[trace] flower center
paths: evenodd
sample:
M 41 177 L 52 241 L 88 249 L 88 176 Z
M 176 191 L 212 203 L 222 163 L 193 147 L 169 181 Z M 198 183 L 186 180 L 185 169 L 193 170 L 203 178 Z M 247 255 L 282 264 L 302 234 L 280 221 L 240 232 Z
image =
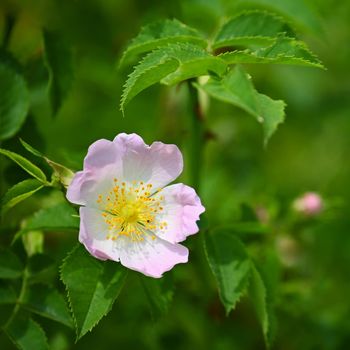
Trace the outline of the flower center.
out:
M 111 191 L 106 196 L 98 195 L 97 203 L 101 205 L 103 219 L 108 224 L 108 233 L 105 239 L 110 239 L 115 240 L 121 236 L 128 237 L 132 241 L 143 241 L 146 234 L 150 235 L 152 239 L 155 239 L 154 231 L 164 231 L 168 225 L 165 221 L 160 222 L 160 217 L 163 210 L 162 204 L 163 196 L 154 196 L 160 192 L 159 189 L 152 194 L 151 192 L 153 185 L 135 181 L 130 184 L 123 182 L 119 185 L 117 179 L 114 179 L 114 185 Z

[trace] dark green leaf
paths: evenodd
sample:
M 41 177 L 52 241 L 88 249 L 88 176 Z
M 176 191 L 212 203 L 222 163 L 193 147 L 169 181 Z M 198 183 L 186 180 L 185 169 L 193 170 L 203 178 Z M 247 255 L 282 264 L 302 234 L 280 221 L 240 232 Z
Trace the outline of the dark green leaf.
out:
M 11 251 L 6 249 L 7 250 L 0 250 L 0 278 L 9 279 L 13 279 L 21 277 L 23 269 L 22 263 L 20 261 L 16 255 Z
M 55 260 L 49 256 L 44 254 L 35 254 L 29 258 L 28 263 L 28 277 L 29 283 L 39 283 L 37 282 L 45 283 L 49 283 L 53 281 L 57 274 L 57 266 Z
M 141 281 L 148 299 L 151 309 L 152 318 L 156 319 L 163 315 L 167 313 L 170 305 L 172 301 L 174 292 L 174 288 L 173 281 L 171 273 L 167 273 L 163 278 L 159 279 L 155 279 L 147 277 L 141 276 Z
M 241 63 L 248 64 L 280 64 L 295 65 L 308 66 L 320 68 L 325 68 L 318 59 L 306 46 L 303 42 L 281 36 L 270 46 L 256 50 L 249 50 L 228 52 L 218 56 L 230 64 L 237 64 Z
M 218 230 L 205 235 L 205 249 L 210 267 L 216 279 L 218 286 L 220 298 L 228 314 L 235 306 L 244 293 L 248 284 L 251 267 L 251 262 L 242 243 L 233 234 L 223 231 L 218 231 Z
M 0 283 L 0 304 L 12 304 L 16 303 L 17 298 L 16 294 L 14 290 L 11 286 L 6 284 L 2 281 Z
M 201 48 L 188 44 L 174 44 L 161 48 L 150 53 L 136 66 L 134 70 L 129 76 L 124 86 L 123 94 L 121 100 L 121 109 L 123 112 L 127 103 L 140 92 L 150 86 L 158 82 L 167 85 L 172 85 L 191 78 L 208 74 L 210 71 L 217 75 L 222 75 L 226 69 L 226 64 L 220 59 L 211 55 Z
M 64 100 L 67 96 L 72 84 L 73 78 L 72 51 L 60 34 L 54 31 L 44 30 L 43 34 L 44 42 L 44 55 L 49 74 L 49 94 L 53 115 L 56 115 L 62 105 Z
M 40 326 L 35 322 L 31 319 L 24 316 L 18 316 L 6 327 L 5 332 L 17 347 L 22 350 L 44 350 L 48 349 L 47 339 L 44 332 Z
M 259 46 L 272 44 L 279 34 L 283 33 L 290 37 L 294 37 L 295 35 L 291 27 L 280 17 L 270 13 L 261 11 L 248 11 L 240 14 L 226 22 L 219 31 L 212 46 L 215 49 L 229 46 L 238 45 L 248 46 L 253 45 Z
M 189 43 L 198 45 L 204 48 L 207 46 L 207 42 L 199 34 L 195 29 L 191 28 L 175 19 L 167 19 L 152 23 L 142 28 L 140 32 L 130 43 L 124 52 L 120 62 L 120 66 L 130 61 L 137 57 L 140 54 L 145 53 L 169 44 L 180 43 Z
M 78 245 L 66 258 L 61 268 L 61 278 L 67 289 L 69 301 L 75 323 L 77 334 L 77 339 L 81 338 L 84 334 L 90 330 L 110 311 L 115 300 L 119 294 L 124 284 L 127 274 L 127 270 L 117 263 L 109 261 L 102 262 L 91 256 L 82 245 Z
M 0 148 L 0 154 L 2 154 L 10 159 L 16 163 L 32 176 L 42 182 L 42 183 L 47 184 L 47 180 L 45 175 L 42 170 L 35 165 L 31 162 L 22 156 L 11 151 L 6 150 Z
M 33 285 L 28 289 L 26 294 L 25 294 L 22 302 L 25 307 L 32 312 L 34 312 L 42 316 L 53 320 L 61 323 L 69 327 L 73 327 L 72 320 L 68 309 L 64 299 L 60 293 L 55 289 L 45 285 L 40 285 L 36 284 L 38 285 Z
M 8 190 L 3 197 L 1 203 L 2 209 L 1 207 L 2 212 L 5 212 L 20 202 L 31 196 L 38 191 L 44 187 L 42 183 L 35 179 L 29 179 L 21 182 L 15 185 Z
M 284 119 L 284 109 L 285 105 L 283 101 L 277 100 L 278 101 L 273 100 L 267 96 L 258 93 L 255 89 L 247 73 L 239 66 L 237 66 L 220 80 L 212 77 L 206 84 L 202 85 L 195 84 L 196 86 L 208 93 L 211 96 L 215 98 L 234 105 L 244 110 L 255 117 L 257 121 L 263 124 L 265 145 L 277 128 L 277 127 Z
M 13 58 L 1 50 L 0 55 L 0 140 L 8 139 L 17 133 L 24 122 L 28 112 L 29 104 L 29 94 L 26 83 L 19 69 L 17 69 L 16 64 L 12 62 Z

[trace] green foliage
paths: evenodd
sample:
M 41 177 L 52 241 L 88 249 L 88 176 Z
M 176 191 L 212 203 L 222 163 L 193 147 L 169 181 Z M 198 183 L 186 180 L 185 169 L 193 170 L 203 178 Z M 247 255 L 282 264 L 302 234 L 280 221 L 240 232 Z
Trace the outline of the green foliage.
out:
M 29 106 L 29 94 L 26 83 L 22 74 L 21 75 L 19 64 L 7 53 L 0 50 L 0 131 L 0 140 L 5 140 L 15 135 L 19 130 L 24 122 L 28 112 Z
M 57 32 L 49 30 L 44 30 L 43 33 L 45 58 L 45 62 L 49 73 L 49 94 L 53 115 L 57 114 L 67 96 L 72 84 L 73 78 L 72 53 L 70 48 L 62 36 Z
M 32 349 L 40 350 L 44 350 L 48 349 L 47 340 L 45 334 L 40 325 L 31 319 L 24 315 L 19 315 L 5 328 L 5 332 L 17 347 L 22 350 L 34 350 Z
M 241 241 L 231 233 L 223 231 L 215 231 L 212 233 L 207 233 L 205 236 L 205 247 L 206 253 L 210 267 L 217 281 L 219 293 L 221 301 L 225 308 L 227 314 L 234 309 L 236 304 L 245 292 L 248 284 L 251 267 L 251 262 Z
M 244 110 L 248 113 L 255 117 L 257 121 L 263 125 L 264 133 L 264 137 L 265 145 L 277 128 L 277 127 L 284 119 L 284 107 L 285 105 L 283 101 L 275 101 L 267 96 L 258 93 L 255 89 L 248 74 L 239 66 L 237 66 L 221 79 L 214 78 L 210 78 L 206 84 L 202 85 L 195 84 L 196 87 L 201 89 L 208 93 L 211 96 L 217 99 L 234 105 Z
M 11 251 L 7 249 L 2 249 L 0 252 L 0 278 L 5 279 L 15 279 L 21 277 L 23 271 L 23 267 L 22 264 L 16 255 Z
M 27 232 L 35 230 L 50 231 L 56 230 L 57 231 L 79 229 L 79 219 L 76 214 L 76 210 L 67 203 L 66 202 L 62 202 L 51 207 L 42 209 L 37 212 L 31 217 L 27 220 L 24 226 L 16 235 L 15 239 L 16 239 Z
M 200 35 L 198 31 L 184 24 L 176 19 L 171 19 L 173 20 L 166 19 L 149 24 L 142 28 L 140 32 L 130 43 L 124 52 L 119 64 L 122 65 L 131 61 L 139 55 L 170 44 L 179 43 L 189 43 L 197 45 L 204 48 L 207 46 L 207 42 Z
M 1 154 L 7 157 L 16 163 L 22 168 L 29 174 L 44 184 L 47 184 L 47 180 L 46 176 L 43 171 L 27 159 L 20 155 L 14 152 L 3 149 L 0 148 L 0 154 Z
M 134 70 L 129 76 L 125 84 L 121 100 L 121 110 L 124 111 L 125 106 L 134 97 L 143 90 L 157 82 L 167 85 L 172 85 L 191 78 L 211 73 L 217 75 L 222 75 L 226 68 L 225 62 L 218 58 L 211 55 L 205 50 L 190 44 L 174 44 L 155 50 L 150 53 L 136 66 Z
M 43 284 L 37 284 L 32 286 L 27 291 L 22 301 L 23 305 L 26 309 L 39 315 L 53 320 L 61 323 L 69 327 L 73 327 L 72 320 L 64 299 L 62 295 L 55 289 L 47 286 Z
M 225 53 L 219 56 L 229 64 L 280 64 L 297 65 L 324 68 L 324 67 L 317 57 L 308 49 L 304 43 L 293 39 L 280 36 L 271 46 L 254 50 L 234 51 Z
M 6 285 L 5 283 L 0 282 L 0 304 L 13 304 L 15 303 L 17 299 L 14 289 L 10 285 Z
M 77 339 L 79 339 L 90 330 L 110 311 L 124 284 L 128 272 L 120 265 L 113 262 L 102 262 L 91 256 L 89 254 L 83 246 L 79 244 L 73 250 L 66 258 L 61 268 L 61 278 L 66 287 L 68 295 L 69 302 L 75 323 Z
M 226 22 L 220 29 L 212 45 L 213 49 L 221 48 L 236 45 L 249 46 L 253 45 L 259 46 L 273 43 L 280 34 L 284 34 L 290 37 L 295 37 L 295 34 L 291 27 L 282 18 L 270 13 L 261 11 L 248 11 L 240 14 Z
M 254 306 L 257 316 L 262 328 L 263 333 L 267 347 L 269 347 L 272 345 L 273 337 L 271 325 L 272 321 L 273 315 L 271 307 L 268 302 L 268 291 L 260 273 L 258 271 L 255 266 L 252 266 L 250 283 L 249 286 L 249 292 L 250 298 Z
M 1 204 L 2 208 L 1 209 L 2 213 L 6 212 L 6 211 L 27 198 L 31 196 L 45 186 L 39 180 L 35 179 L 27 179 L 15 185 L 9 189 L 3 197 Z
M 173 299 L 174 291 L 173 275 L 170 272 L 160 279 L 154 279 L 147 277 L 140 276 L 140 278 L 150 305 L 152 317 L 155 319 L 167 314 L 171 303 Z

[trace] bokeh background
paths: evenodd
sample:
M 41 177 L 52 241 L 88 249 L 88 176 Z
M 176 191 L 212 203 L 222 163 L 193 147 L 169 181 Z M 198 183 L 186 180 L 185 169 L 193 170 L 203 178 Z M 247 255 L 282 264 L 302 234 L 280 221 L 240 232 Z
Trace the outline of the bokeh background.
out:
M 268 232 L 263 235 L 241 235 L 253 255 L 262 256 L 276 293 L 276 349 L 348 349 L 350 338 L 350 189 L 348 183 L 350 176 L 350 69 L 350 2 L 343 0 L 294 1 L 274 0 L 243 1 L 195 0 L 191 1 L 93 0 L 58 1 L 48 0 L 2 0 L 0 4 L 0 33 L 7 13 L 12 12 L 17 18 L 8 49 L 26 66 L 26 76 L 31 89 L 31 112 L 19 134 L 3 143 L 2 147 L 23 153 L 17 136 L 22 138 L 55 160 L 76 170 L 80 169 L 87 147 L 98 138 L 111 139 L 120 132 L 137 132 L 149 143 L 155 140 L 176 144 L 184 150 L 189 137 L 186 90 L 181 87 L 169 88 L 157 85 L 148 89 L 135 98 L 128 106 L 124 118 L 119 110 L 119 101 L 124 81 L 131 68 L 117 70 L 117 61 L 129 40 L 137 34 L 141 26 L 155 20 L 175 17 L 207 34 L 212 33 L 222 20 L 243 8 L 266 8 L 281 14 L 295 23 L 300 35 L 320 58 L 328 70 L 279 66 L 247 66 L 258 91 L 287 103 L 287 117 L 267 146 L 263 147 L 262 130 L 253 118 L 234 107 L 210 100 L 206 115 L 208 136 L 202 173 L 201 196 L 207 211 L 207 220 L 210 228 L 237 222 L 244 216 L 243 204 L 268 224 Z M 169 312 L 159 317 L 151 317 L 148 304 L 136 275 L 131 277 L 110 314 L 92 331 L 75 345 L 73 331 L 39 318 L 47 331 L 52 350 L 75 349 L 264 349 L 263 336 L 248 299 L 243 298 L 235 310 L 227 317 L 219 301 L 214 281 L 208 268 L 203 261 L 201 271 L 192 263 L 175 268 L 175 291 Z M 65 102 L 55 119 L 51 115 L 47 92 L 47 76 L 42 57 L 42 27 L 58 30 L 74 49 L 74 82 Z M 324 210 L 315 218 L 296 218 L 291 206 L 294 199 L 307 191 L 317 191 L 324 200 Z M 76 241 L 76 233 L 51 233 L 45 238 L 46 250 L 60 261 Z M 7 220 L 12 223 L 42 204 L 42 200 L 50 201 L 45 193 L 21 204 L 10 212 Z M 19 169 L 3 159 L 2 191 L 26 176 Z M 0 349 L 13 349 L 5 336 L 0 335 Z M 201 261 L 194 251 L 194 260 L 198 265 Z M 191 238 L 188 245 L 193 248 L 195 238 Z M 186 181 L 186 172 L 180 180 Z

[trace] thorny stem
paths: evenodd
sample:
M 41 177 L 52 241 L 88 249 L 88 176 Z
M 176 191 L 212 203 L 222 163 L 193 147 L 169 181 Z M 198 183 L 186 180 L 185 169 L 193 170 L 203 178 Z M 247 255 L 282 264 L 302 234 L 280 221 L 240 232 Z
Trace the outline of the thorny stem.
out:
M 189 157 L 190 183 L 198 192 L 200 188 L 200 180 L 202 168 L 204 141 L 204 116 L 199 102 L 198 93 L 197 89 L 192 85 L 193 80 L 192 79 L 188 81 L 189 97 L 189 104 L 191 116 L 190 127 L 191 130 L 189 146 Z

